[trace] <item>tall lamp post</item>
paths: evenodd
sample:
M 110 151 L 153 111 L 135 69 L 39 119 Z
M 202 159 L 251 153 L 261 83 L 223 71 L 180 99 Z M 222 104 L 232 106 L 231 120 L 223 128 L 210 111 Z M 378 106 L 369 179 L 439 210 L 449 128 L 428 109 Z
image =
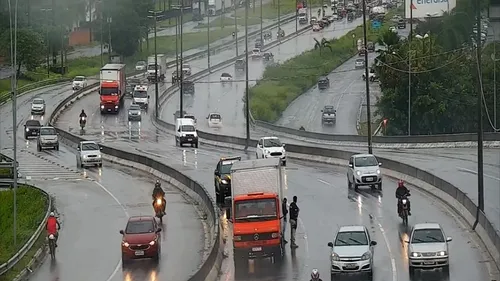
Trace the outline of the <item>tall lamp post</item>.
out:
M 246 142 L 245 148 L 246 150 L 249 146 L 250 140 L 250 123 L 249 94 L 249 87 L 248 58 L 248 2 L 246 2 L 245 5 L 245 92 L 246 114 Z
M 412 135 L 411 134 L 411 87 L 412 83 L 411 66 L 411 45 L 413 38 L 413 0 L 410 0 L 410 28 L 408 40 L 408 136 Z
M 183 60 L 183 9 L 184 11 L 183 1 L 180 1 L 179 7 L 177 5 L 176 9 L 180 9 L 180 20 L 175 19 L 177 20 L 176 21 L 181 23 L 179 24 L 178 24 L 180 39 L 179 37 L 180 42 L 180 46 L 179 50 L 180 54 L 178 65 L 178 69 L 177 75 L 181 74 L 180 75 L 180 81 L 179 85 L 180 91 L 180 99 L 179 97 L 180 103 L 180 118 L 184 118 L 183 108 L 184 84 L 183 86 L 184 76 L 184 71 L 182 70 Z
M 210 74 L 210 17 L 211 11 L 209 8 L 207 15 L 207 50 L 208 66 L 208 70 Z M 236 17 L 235 18 L 236 20 Z
M 367 136 L 368 144 L 368 153 L 372 155 L 372 140 L 371 119 L 370 96 L 369 81 L 368 77 L 369 77 L 368 57 L 367 44 L 367 35 L 366 12 L 366 1 L 362 0 L 363 16 L 363 35 L 364 43 L 363 41 L 364 49 L 365 71 L 365 78 L 366 76 L 365 83 L 366 96 L 367 110 L 367 126 L 368 132 Z
M 264 1 L 260 0 L 260 39 L 263 45 L 264 45 L 263 42 L 263 2 Z
M 236 52 L 236 56 L 238 56 L 238 33 L 237 24 L 236 7 L 236 1 L 234 1 L 234 12 L 235 10 L 234 17 L 234 28 L 235 40 Z
M 112 49 L 111 34 L 111 29 L 112 17 L 107 17 L 108 29 L 108 61 L 111 62 Z
M 161 13 L 160 12 L 154 11 L 149 11 L 150 16 L 149 14 L 148 18 L 153 19 L 154 23 L 154 47 L 155 67 L 155 117 L 158 118 L 159 106 L 159 96 L 158 79 L 159 81 L 158 72 L 158 63 L 157 58 L 158 60 L 157 53 L 157 14 Z
M 48 17 L 48 12 L 50 12 L 53 10 L 49 8 L 45 8 L 47 9 L 39 9 L 44 13 L 45 17 L 46 27 L 46 32 L 47 48 L 46 55 L 47 73 L 47 77 L 50 77 L 50 46 L 49 31 L 48 24 L 49 26 Z
M 493 66 L 494 70 L 493 72 L 494 80 L 493 87 L 494 85 L 493 94 L 493 102 L 494 106 L 493 108 L 494 122 L 493 120 L 494 126 L 495 128 L 499 128 L 497 126 L 497 96 L 496 98 L 497 92 L 497 88 L 496 84 L 497 79 L 496 74 L 496 65 L 497 61 L 500 61 L 500 59 L 497 59 L 496 56 L 496 46 L 497 42 L 495 42 L 493 43 L 494 47 L 494 50 L 492 54 L 491 53 L 491 58 L 493 61 Z

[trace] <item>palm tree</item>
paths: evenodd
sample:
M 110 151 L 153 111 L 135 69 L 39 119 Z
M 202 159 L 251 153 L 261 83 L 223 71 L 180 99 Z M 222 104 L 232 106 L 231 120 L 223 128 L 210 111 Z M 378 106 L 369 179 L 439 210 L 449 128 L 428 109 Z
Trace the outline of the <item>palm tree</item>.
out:
M 321 41 L 318 41 L 318 40 L 314 38 L 315 43 L 314 47 L 315 51 L 317 49 L 319 49 L 320 53 L 320 55 L 322 54 L 322 50 L 326 48 L 330 49 L 331 53 L 333 50 L 329 41 L 324 38 L 321 39 Z

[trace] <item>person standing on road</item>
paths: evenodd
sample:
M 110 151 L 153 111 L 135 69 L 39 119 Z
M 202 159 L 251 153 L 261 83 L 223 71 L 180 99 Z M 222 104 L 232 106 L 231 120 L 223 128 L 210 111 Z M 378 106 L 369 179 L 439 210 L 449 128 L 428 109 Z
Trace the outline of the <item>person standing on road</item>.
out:
M 297 196 L 293 196 L 293 202 L 290 204 L 289 209 L 290 216 L 291 234 L 291 243 L 290 247 L 293 248 L 298 248 L 298 246 L 296 243 L 295 234 L 296 236 L 297 223 L 299 212 L 299 208 L 297 205 Z
M 282 203 L 283 221 L 284 219 L 283 228 L 283 232 L 282 230 L 283 236 L 283 241 L 285 244 L 289 242 L 285 239 L 286 228 L 287 218 L 288 210 L 287 201 L 287 197 L 283 198 Z

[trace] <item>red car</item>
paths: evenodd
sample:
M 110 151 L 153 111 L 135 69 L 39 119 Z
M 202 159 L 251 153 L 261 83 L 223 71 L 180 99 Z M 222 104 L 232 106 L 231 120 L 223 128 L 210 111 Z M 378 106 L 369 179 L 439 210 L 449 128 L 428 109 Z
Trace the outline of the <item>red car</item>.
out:
M 161 249 L 161 242 L 160 235 L 161 229 L 153 216 L 134 216 L 129 218 L 127 225 L 125 230 L 120 230 L 120 232 L 123 236 L 121 244 L 122 258 L 122 263 L 124 263 L 128 260 L 134 259 L 151 258 L 155 260 L 159 260 Z

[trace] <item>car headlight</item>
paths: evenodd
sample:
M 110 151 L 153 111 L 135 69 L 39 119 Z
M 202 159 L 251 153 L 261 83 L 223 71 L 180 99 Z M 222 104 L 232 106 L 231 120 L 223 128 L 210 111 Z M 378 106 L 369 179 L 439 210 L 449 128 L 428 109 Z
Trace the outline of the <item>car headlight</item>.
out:
M 155 241 L 151 241 L 150 243 L 149 241 L 149 245 L 153 246 L 154 244 L 155 246 Z
M 371 252 L 367 252 L 363 254 L 361 258 L 363 260 L 369 260 L 371 257 Z
M 361 172 L 360 171 L 356 171 L 356 175 L 359 176 L 361 175 Z
M 279 233 L 272 233 L 271 237 L 274 238 L 278 238 L 279 237 Z
M 99 155 L 97 155 L 97 158 L 101 158 L 102 157 L 99 153 Z
M 241 241 L 242 239 L 242 237 L 240 236 L 234 236 L 233 239 L 235 241 Z
M 113 107 L 116 109 L 118 109 L 118 106 Z
M 413 252 L 411 254 L 412 257 L 421 257 L 421 253 Z
M 26 128 L 26 132 L 29 132 L 31 130 L 28 128 Z
M 103 109 L 104 109 L 104 105 L 101 105 L 100 108 Z
M 335 253 L 332 253 L 331 256 L 331 260 L 334 261 L 339 261 L 340 260 L 339 256 Z
M 129 243 L 125 242 L 127 241 L 122 241 L 122 246 L 127 247 L 129 247 Z
M 381 173 L 380 169 L 379 169 L 375 172 L 379 175 L 381 174 Z
M 447 252 L 445 251 L 444 251 L 437 252 L 437 255 L 440 256 L 446 256 L 447 254 Z
M 227 184 L 228 182 L 228 181 L 223 179 L 222 181 L 221 179 L 222 184 Z
M 268 150 L 264 150 L 264 154 L 269 154 L 269 151 Z

